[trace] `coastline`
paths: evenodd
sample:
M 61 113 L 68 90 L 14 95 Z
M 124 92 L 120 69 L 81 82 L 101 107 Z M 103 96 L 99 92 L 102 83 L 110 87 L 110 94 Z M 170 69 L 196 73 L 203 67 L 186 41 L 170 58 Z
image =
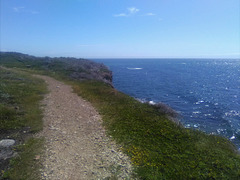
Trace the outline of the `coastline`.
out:
M 106 60 L 97 60 L 97 62 L 105 63 L 114 73 L 113 81 L 115 88 L 135 98 L 138 98 L 145 101 L 163 102 L 179 112 L 181 115 L 180 120 L 185 127 L 203 131 L 209 134 L 216 134 L 227 138 L 234 143 L 240 148 L 239 120 L 240 116 L 239 107 L 239 94 L 237 81 L 239 72 L 238 71 L 239 63 L 234 60 L 228 60 L 224 59 L 220 60 L 210 59 L 204 59 L 204 61 L 200 59 L 170 59 L 133 59 L 128 59 L 120 60 L 116 59 Z M 222 75 L 226 73 L 226 77 Z
M 226 139 L 221 137 L 182 127 L 170 120 L 161 108 L 154 106 L 145 103 L 141 103 L 132 97 L 120 92 L 112 87 L 112 85 L 96 80 L 72 80 L 65 71 L 64 66 L 60 66 L 59 69 L 51 69 L 48 71 L 41 70 L 41 65 L 38 69 L 30 68 L 24 66 L 24 71 L 47 74 L 72 86 L 74 92 L 91 103 L 102 116 L 103 124 L 108 136 L 112 137 L 121 147 L 121 149 L 131 160 L 132 164 L 136 171 L 138 177 L 142 179 L 179 179 L 179 177 L 187 179 L 191 178 L 214 179 L 233 179 L 240 176 L 239 168 L 240 166 L 240 157 L 232 143 Z M 16 64 L 7 64 L 10 66 L 16 66 Z

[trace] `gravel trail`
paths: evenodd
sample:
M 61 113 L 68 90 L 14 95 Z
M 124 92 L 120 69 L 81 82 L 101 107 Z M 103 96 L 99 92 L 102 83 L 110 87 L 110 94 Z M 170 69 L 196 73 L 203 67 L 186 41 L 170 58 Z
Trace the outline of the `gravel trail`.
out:
M 60 180 L 104 179 L 131 179 L 132 168 L 129 158 L 120 151 L 118 146 L 109 138 L 105 134 L 104 128 L 101 125 L 101 118 L 97 111 L 93 108 L 91 104 L 72 92 L 72 87 L 49 77 L 37 75 L 37 77 L 45 80 L 48 85 L 49 92 L 45 97 L 43 101 L 44 115 L 44 130 L 38 135 L 45 138 L 45 152 L 41 159 L 43 167 L 41 170 L 42 179 L 51 180 L 59 179 Z

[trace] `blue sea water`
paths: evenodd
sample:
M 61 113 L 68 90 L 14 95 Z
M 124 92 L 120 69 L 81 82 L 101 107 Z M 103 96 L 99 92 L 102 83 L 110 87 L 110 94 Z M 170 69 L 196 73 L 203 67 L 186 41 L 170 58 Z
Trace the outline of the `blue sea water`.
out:
M 113 72 L 113 84 L 116 89 L 136 98 L 146 101 L 162 102 L 168 105 L 180 113 L 181 117 L 180 120 L 186 128 L 194 128 L 213 134 L 219 134 L 229 139 L 240 148 L 240 60 L 198 59 L 96 59 L 93 61 L 101 62 L 108 66 Z

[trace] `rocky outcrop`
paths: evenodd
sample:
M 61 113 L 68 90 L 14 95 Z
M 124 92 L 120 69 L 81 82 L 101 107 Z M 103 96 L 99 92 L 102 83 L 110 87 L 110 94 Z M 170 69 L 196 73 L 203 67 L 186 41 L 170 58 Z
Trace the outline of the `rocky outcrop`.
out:
M 13 52 L 0 52 L 0 65 L 3 65 L 8 67 L 12 67 L 16 66 L 22 68 L 30 68 L 39 70 L 43 70 L 57 73 L 67 75 L 69 78 L 82 81 L 83 80 L 95 80 L 104 82 L 111 85 L 112 87 L 112 72 L 103 64 L 98 63 L 88 60 L 79 58 L 63 57 L 54 58 L 48 57 L 37 57 L 19 53 Z
M 148 104 L 152 106 L 161 114 L 163 114 L 167 116 L 169 120 L 170 120 L 179 126 L 184 127 L 179 120 L 180 116 L 180 114 L 176 111 L 167 105 L 163 103 L 159 102 L 160 103 L 155 103 L 147 102 Z

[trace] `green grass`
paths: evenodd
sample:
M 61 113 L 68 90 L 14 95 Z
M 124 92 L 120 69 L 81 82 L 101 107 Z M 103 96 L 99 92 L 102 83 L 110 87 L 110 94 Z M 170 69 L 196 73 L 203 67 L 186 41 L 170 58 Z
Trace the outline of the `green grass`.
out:
M 28 126 L 31 127 L 31 132 L 36 132 L 42 129 L 42 124 L 41 117 L 42 119 L 41 111 L 39 107 L 39 102 L 42 98 L 44 93 L 46 93 L 46 87 L 43 81 L 32 77 L 28 74 L 15 71 L 9 71 L 1 69 L 0 74 L 1 77 L 0 82 L 1 82 L 0 87 L 0 128 L 3 130 L 11 129 L 15 129 Z
M 113 136 L 114 139 L 123 146 L 123 151 L 129 155 L 133 164 L 136 168 L 137 173 L 141 179 L 236 179 L 240 178 L 240 156 L 236 154 L 236 150 L 233 144 L 224 138 L 212 135 L 208 135 L 202 132 L 183 128 L 168 120 L 164 114 L 160 114 L 156 108 L 139 102 L 134 99 L 115 90 L 108 86 L 98 82 L 88 82 L 82 83 L 73 83 L 74 90 L 81 96 L 89 100 L 99 111 L 103 117 L 104 125 L 108 131 L 109 135 Z
M 17 146 L 16 151 L 18 152 L 19 156 L 16 158 L 11 159 L 10 165 L 10 169 L 2 168 L 0 174 L 0 179 L 4 172 L 4 178 L 11 179 L 39 179 L 34 177 L 40 176 L 37 169 L 39 166 L 39 162 L 34 161 L 34 156 L 40 152 L 42 148 L 42 144 L 43 140 L 35 138 L 36 139 L 31 138 L 33 134 L 43 129 L 42 112 L 40 108 L 40 100 L 42 100 L 43 96 L 47 91 L 46 89 L 46 85 L 43 81 L 33 77 L 30 74 L 15 70 L 7 70 L 0 67 L 0 133 L 6 135 L 2 135 L 2 138 L 12 138 L 16 140 L 25 140 L 24 145 Z M 23 132 L 27 127 L 27 132 Z
M 168 120 L 165 114 L 161 113 L 155 108 L 147 104 L 143 104 L 128 96 L 113 89 L 109 86 L 99 82 L 90 81 L 80 82 L 68 80 L 67 76 L 68 72 L 63 69 L 61 64 L 52 67 L 53 70 L 47 71 L 38 67 L 26 70 L 33 73 L 36 72 L 49 75 L 59 80 L 63 80 L 72 85 L 76 93 L 88 100 L 98 109 L 103 118 L 103 122 L 108 134 L 112 136 L 122 147 L 122 149 L 130 158 L 140 179 L 232 179 L 240 179 L 240 157 L 234 145 L 226 139 L 218 136 L 208 135 L 202 132 L 183 128 Z M 9 117 L 13 122 L 16 121 L 15 117 L 21 116 L 22 111 L 16 111 L 10 106 L 4 104 L 5 117 Z M 4 92 L 3 98 L 15 102 L 10 93 Z M 13 66 L 10 62 L 6 61 L 4 65 Z M 17 65 L 19 60 L 13 62 Z M 21 122 L 18 126 L 20 128 Z

